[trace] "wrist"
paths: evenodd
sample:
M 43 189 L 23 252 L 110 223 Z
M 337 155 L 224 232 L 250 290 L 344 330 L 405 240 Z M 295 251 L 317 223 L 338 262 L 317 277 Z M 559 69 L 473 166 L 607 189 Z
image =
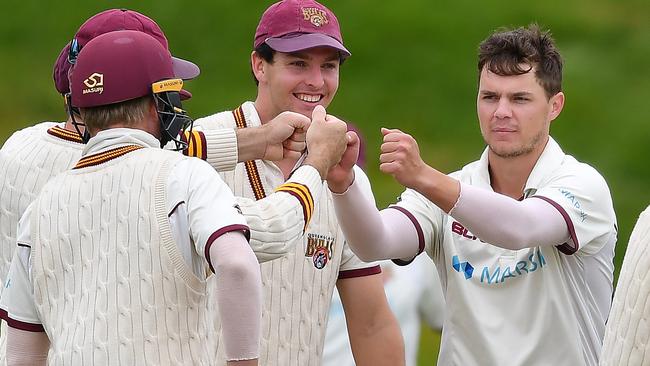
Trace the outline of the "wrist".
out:
M 316 154 L 308 154 L 303 163 L 303 165 L 309 165 L 317 170 L 322 180 L 326 179 L 329 167 L 329 164 Z
M 334 179 L 330 176 L 327 182 L 330 191 L 336 194 L 342 194 L 346 192 L 353 183 L 355 178 L 354 169 L 350 169 L 346 174 L 339 179 Z
M 259 127 L 249 127 L 245 128 L 240 128 L 235 130 L 237 141 L 238 162 L 243 162 L 251 160 L 263 159 L 267 147 L 267 143 L 263 128 Z

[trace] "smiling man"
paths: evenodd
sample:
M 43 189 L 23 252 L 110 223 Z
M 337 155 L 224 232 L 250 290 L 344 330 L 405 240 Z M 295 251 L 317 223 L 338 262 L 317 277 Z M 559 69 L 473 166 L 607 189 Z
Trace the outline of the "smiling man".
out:
M 340 64 L 351 54 L 343 44 L 338 21 L 333 12 L 318 2 L 307 0 L 289 0 L 273 4 L 263 14 L 256 31 L 251 59 L 252 71 L 258 88 L 255 102 L 246 102 L 233 111 L 223 112 L 195 121 L 202 131 L 213 131 L 224 128 L 237 129 L 237 144 L 257 144 L 253 135 L 245 139 L 239 132 L 267 129 L 277 116 L 293 112 L 296 120 L 313 118 L 305 138 L 309 154 L 299 169 L 300 154 L 279 154 L 280 159 L 256 157 L 238 164 L 233 172 L 222 173 L 222 177 L 234 192 L 251 229 L 251 245 L 261 263 L 264 298 L 260 365 L 320 365 L 328 313 L 334 287 L 338 289 L 344 306 L 355 360 L 362 365 L 404 365 L 404 351 L 399 327 L 386 301 L 379 266 L 375 263 L 363 263 L 349 248 L 334 215 L 331 196 L 324 181 L 330 166 L 314 163 L 331 152 L 315 150 L 312 131 L 317 119 L 326 119 L 325 125 L 340 125 L 344 134 L 330 138 L 344 142 L 333 163 L 337 163 L 346 147 L 345 123 L 332 116 L 326 116 L 324 108 L 329 106 L 338 89 Z M 277 242 L 285 242 L 282 252 L 290 248 L 285 256 L 270 255 L 264 248 L 275 247 Z M 362 183 L 364 192 L 371 197 L 370 186 L 367 178 L 359 168 L 356 175 Z M 223 364 L 223 337 L 215 341 L 218 364 Z M 304 212 L 282 210 L 297 201 L 305 202 Z M 284 148 L 290 150 L 300 143 L 300 137 L 285 141 Z M 348 138 L 356 142 L 356 135 L 350 134 Z M 215 319 L 218 325 L 224 319 Z M 267 223 L 264 230 L 258 229 Z
M 380 168 L 407 188 L 398 203 L 380 212 L 359 190 L 355 173 L 346 160 L 327 178 L 330 190 L 342 193 L 334 196 L 337 215 L 350 246 L 364 260 L 394 259 L 398 264 L 405 264 L 424 251 L 435 261 L 447 303 L 439 361 L 440 365 L 598 365 L 605 324 L 611 303 L 616 223 L 610 192 L 604 179 L 595 169 L 565 154 L 549 135 L 550 125 L 562 111 L 565 99 L 562 89 L 562 60 L 549 33 L 533 26 L 495 32 L 479 46 L 477 110 L 481 132 L 487 146 L 480 159 L 449 175 L 444 174 L 423 162 L 416 142 L 412 137 L 398 130 L 383 129 L 384 139 L 381 149 Z M 349 150 L 344 156 L 353 157 Z

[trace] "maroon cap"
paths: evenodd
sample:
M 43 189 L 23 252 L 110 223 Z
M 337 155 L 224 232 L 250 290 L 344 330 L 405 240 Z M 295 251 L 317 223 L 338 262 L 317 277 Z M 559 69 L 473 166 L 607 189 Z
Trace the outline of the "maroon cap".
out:
M 125 101 L 152 94 L 152 84 L 157 82 L 176 78 L 170 53 L 154 37 L 139 31 L 126 30 L 106 33 L 91 40 L 80 52 L 70 75 L 70 83 L 73 106 L 83 108 L 101 106 Z
M 311 0 L 284 0 L 271 5 L 263 14 L 255 34 L 254 49 L 263 43 L 265 43 L 274 50 L 280 52 L 293 52 L 320 46 L 331 47 L 339 50 L 344 58 L 352 55 L 344 46 L 338 21 L 333 12 L 318 2 Z
M 164 34 L 156 22 L 142 14 L 131 10 L 123 9 L 110 9 L 94 15 L 81 25 L 72 42 L 68 43 L 61 52 L 55 63 L 53 73 L 56 89 L 62 94 L 69 93 L 69 85 L 68 74 L 71 64 L 81 48 L 82 48 L 92 39 L 102 34 L 113 31 L 124 30 L 129 30 L 140 31 L 150 35 L 160 42 L 166 50 L 168 47 L 168 42 Z M 172 57 L 175 75 L 179 78 L 186 79 L 192 79 L 199 75 L 200 71 L 197 65 L 188 61 L 181 59 Z M 69 52 L 72 46 L 74 52 Z

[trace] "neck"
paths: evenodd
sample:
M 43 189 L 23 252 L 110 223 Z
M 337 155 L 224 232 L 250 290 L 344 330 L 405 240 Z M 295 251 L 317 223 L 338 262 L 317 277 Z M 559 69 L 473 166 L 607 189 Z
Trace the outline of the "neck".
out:
M 543 151 L 545 144 L 542 144 L 541 148 L 521 156 L 505 158 L 496 155 L 490 149 L 488 153 L 489 171 L 492 189 L 496 192 L 508 196 L 514 199 L 519 199 L 523 196 L 526 183 L 534 167 Z

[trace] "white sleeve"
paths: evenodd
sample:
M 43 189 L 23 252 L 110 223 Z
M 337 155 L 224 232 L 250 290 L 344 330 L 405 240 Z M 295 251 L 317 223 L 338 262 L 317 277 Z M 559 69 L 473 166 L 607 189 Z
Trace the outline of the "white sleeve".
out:
M 535 193 L 534 197 L 547 201 L 561 214 L 569 231 L 571 239 L 557 248 L 564 254 L 573 254 L 577 252 L 588 255 L 592 255 L 599 252 L 608 242 L 615 239 L 617 234 L 615 214 L 610 191 L 603 177 L 593 168 L 585 164 L 576 164 L 566 173 L 556 178 Z
M 14 252 L 9 272 L 6 280 L 4 286 L 0 300 L 0 317 L 6 321 L 10 327 L 28 331 L 44 331 L 36 308 L 33 285 L 31 281 L 31 247 L 30 222 L 32 206 L 31 204 L 25 212 L 18 224 L 17 239 L 18 246 Z
M 506 249 L 515 250 L 538 246 L 559 245 L 569 240 L 569 231 L 563 217 L 553 205 L 542 199 L 526 199 L 519 201 L 498 193 L 461 183 L 460 197 L 449 214 L 483 241 Z
M 420 245 L 420 236 L 408 217 L 393 209 L 387 209 L 379 212 L 374 204 L 363 191 L 362 184 L 356 178 L 347 191 L 341 194 L 332 194 L 335 209 L 338 220 L 348 243 L 356 255 L 364 261 L 369 261 L 396 258 L 411 258 L 418 254 L 418 249 Z
M 182 154 L 193 157 L 197 157 L 208 162 L 214 169 L 221 172 L 230 171 L 234 169 L 238 161 L 238 149 L 236 133 L 234 129 L 226 127 L 222 128 L 207 128 L 197 125 L 192 129 L 191 133 L 187 131 L 181 134 L 181 139 L 188 144 L 188 148 L 184 150 Z
M 187 211 L 187 217 L 189 228 L 189 234 L 195 247 L 196 252 L 207 260 L 211 270 L 214 270 L 210 258 L 210 247 L 217 238 L 227 232 L 234 231 L 240 231 L 248 235 L 248 227 L 244 218 L 238 210 L 233 194 L 216 171 L 205 162 L 198 159 L 182 159 L 172 168 L 168 182 L 168 205 L 168 212 L 172 214 L 177 204 L 184 203 Z
M 244 236 L 237 232 L 228 232 L 215 240 L 210 250 L 214 265 L 216 278 L 218 310 L 220 316 L 226 356 L 227 360 L 247 360 L 259 358 L 259 351 L 262 305 L 262 288 L 260 267 Z
M 294 172 L 287 182 L 277 188 L 275 192 L 260 200 L 256 200 L 240 197 L 235 198 L 248 223 L 250 230 L 250 244 L 260 263 L 266 262 L 283 256 L 290 252 L 302 236 L 312 216 L 315 204 L 319 199 L 323 190 L 323 184 L 319 174 L 316 169 L 310 166 L 302 166 Z

